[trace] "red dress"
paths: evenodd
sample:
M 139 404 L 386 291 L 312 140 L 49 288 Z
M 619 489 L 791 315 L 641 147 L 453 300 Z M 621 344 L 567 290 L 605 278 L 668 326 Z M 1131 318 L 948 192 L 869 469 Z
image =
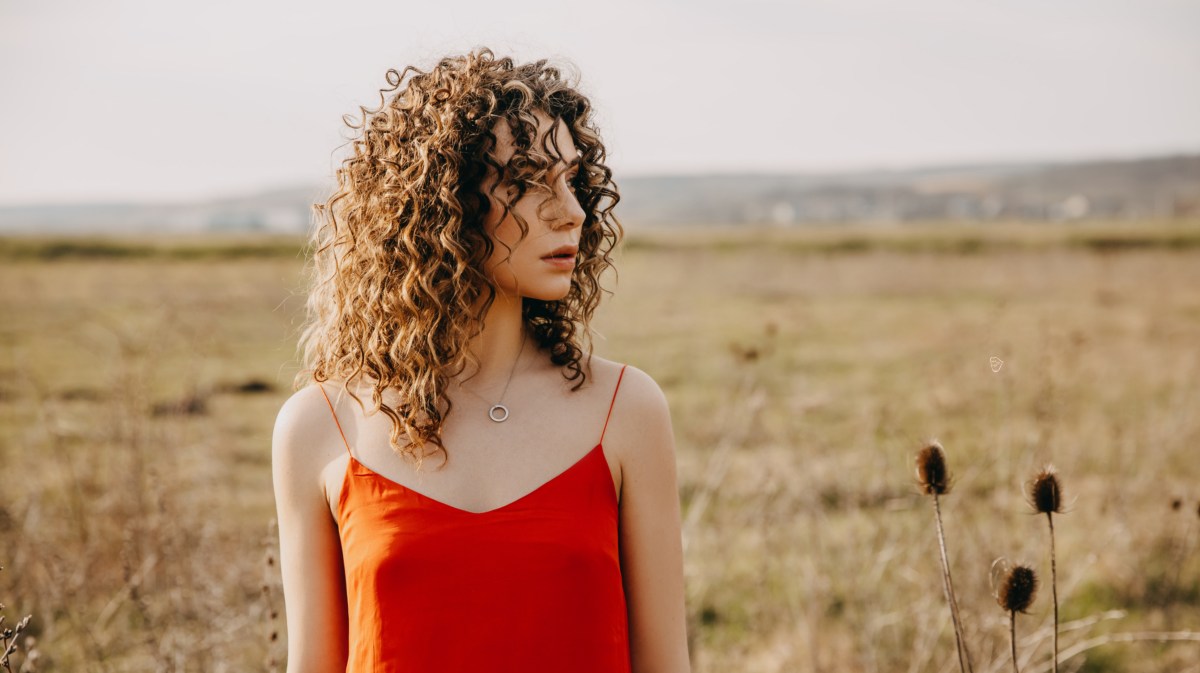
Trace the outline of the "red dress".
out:
M 346 673 L 535 673 L 539 672 L 614 673 L 630 671 L 627 611 L 618 548 L 618 501 L 601 444 L 625 367 L 621 369 L 598 444 L 572 466 L 516 501 L 478 514 L 432 499 L 375 473 L 357 461 L 343 435 L 350 457 L 337 509 L 346 582 L 349 650 Z

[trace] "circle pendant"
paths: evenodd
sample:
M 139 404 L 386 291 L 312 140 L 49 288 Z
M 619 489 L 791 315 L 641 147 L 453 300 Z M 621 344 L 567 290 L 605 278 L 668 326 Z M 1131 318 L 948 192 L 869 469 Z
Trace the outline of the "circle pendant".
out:
M 489 418 L 495 422 L 503 422 L 509 417 L 509 410 L 504 405 L 497 403 L 488 411 Z M 501 410 L 503 415 L 497 417 L 498 410 Z

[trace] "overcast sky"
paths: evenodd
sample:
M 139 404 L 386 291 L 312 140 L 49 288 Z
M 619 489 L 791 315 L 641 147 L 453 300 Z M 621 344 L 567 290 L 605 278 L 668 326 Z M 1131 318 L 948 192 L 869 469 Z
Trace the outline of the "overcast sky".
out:
M 1000 160 L 1101 158 L 1200 150 L 1200 0 L 890 0 L 558 1 L 250 0 L 0 0 L 0 203 L 193 199 L 329 181 L 345 135 L 340 116 L 376 102 L 387 67 L 429 66 L 441 56 L 484 45 L 522 60 L 549 57 L 574 63 L 595 106 L 617 176 L 722 171 L 825 171 Z

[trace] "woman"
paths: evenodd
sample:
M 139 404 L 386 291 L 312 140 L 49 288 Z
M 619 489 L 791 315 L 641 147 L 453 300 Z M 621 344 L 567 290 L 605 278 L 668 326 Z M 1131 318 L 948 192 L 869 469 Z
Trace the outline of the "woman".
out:
M 273 440 L 273 466 L 288 633 L 288 672 L 478 671 L 688 671 L 679 512 L 672 431 L 666 400 L 654 380 L 638 369 L 592 356 L 588 323 L 599 301 L 599 280 L 623 231 L 610 213 L 617 199 L 589 101 L 544 61 L 521 65 L 483 49 L 442 60 L 431 70 L 390 71 L 379 109 L 365 110 L 353 151 L 337 172 L 338 190 L 317 212 L 308 321 L 302 337 L 306 370 L 277 418 Z

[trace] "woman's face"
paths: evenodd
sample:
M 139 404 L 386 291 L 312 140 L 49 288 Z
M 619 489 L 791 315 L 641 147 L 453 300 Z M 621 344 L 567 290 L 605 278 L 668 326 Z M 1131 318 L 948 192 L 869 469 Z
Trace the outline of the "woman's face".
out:
M 491 207 L 484 220 L 484 229 L 495 247 L 483 270 L 498 294 L 514 299 L 524 297 L 548 301 L 561 299 L 568 294 L 575 266 L 581 230 L 585 214 L 571 186 L 577 171 L 579 155 L 565 121 L 553 121 L 547 114 L 536 112 L 539 123 L 534 147 L 541 151 L 544 142 L 552 159 L 558 159 L 548 175 L 554 194 L 529 190 L 504 214 L 507 185 L 496 184 L 495 170 L 490 168 L 481 190 L 490 197 Z M 516 151 L 507 122 L 500 121 L 493 129 L 497 142 L 492 156 L 499 165 L 506 165 Z M 528 227 L 528 235 L 521 241 L 521 227 L 513 213 L 519 214 Z M 552 255 L 561 254 L 564 247 L 570 249 L 556 260 Z

